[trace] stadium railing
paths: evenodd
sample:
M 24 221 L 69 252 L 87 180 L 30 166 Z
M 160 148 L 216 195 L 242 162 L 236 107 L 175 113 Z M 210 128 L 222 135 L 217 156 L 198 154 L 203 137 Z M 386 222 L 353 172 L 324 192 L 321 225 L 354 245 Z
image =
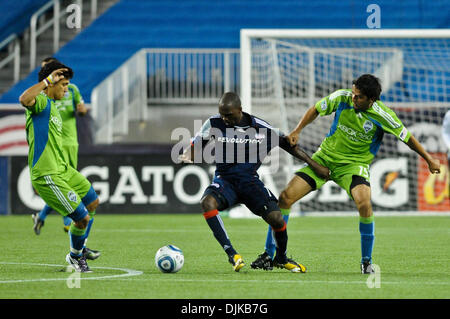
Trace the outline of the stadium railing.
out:
M 16 34 L 12 34 L 0 43 L 0 51 L 7 46 L 12 45 L 12 50 L 7 49 L 10 51 L 4 59 L 0 61 L 0 69 L 1 69 L 13 60 L 14 65 L 13 74 L 13 80 L 15 84 L 19 80 L 20 74 L 20 43 L 18 38 Z
M 147 105 L 215 105 L 225 91 L 234 91 L 239 92 L 239 49 L 142 49 L 134 55 L 92 90 L 91 99 L 92 113 L 96 124 L 95 143 L 109 144 L 114 142 L 116 136 L 128 134 L 128 122 L 132 120 L 147 121 Z

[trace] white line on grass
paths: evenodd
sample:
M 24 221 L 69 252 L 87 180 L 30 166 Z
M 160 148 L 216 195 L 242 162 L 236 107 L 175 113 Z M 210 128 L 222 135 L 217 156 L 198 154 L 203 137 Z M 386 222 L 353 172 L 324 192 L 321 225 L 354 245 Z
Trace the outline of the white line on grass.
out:
M 95 269 L 116 270 L 125 272 L 125 274 L 111 275 L 92 277 L 80 277 L 79 280 L 98 280 L 127 277 L 136 276 L 142 275 L 144 273 L 141 271 L 123 268 L 103 267 L 91 267 L 91 269 Z M 55 281 L 66 281 L 68 278 L 42 278 L 40 279 L 28 279 L 6 280 L 0 280 L 0 284 L 3 283 L 13 283 L 32 282 Z M 61 267 L 66 267 L 67 265 L 46 264 L 36 263 L 30 263 L 8 262 L 1 262 L 0 260 L 0 264 L 13 265 L 25 265 L 38 266 Z
M 363 281 L 341 281 L 305 280 L 301 279 L 283 280 L 268 280 L 265 278 L 262 280 L 256 280 L 234 279 L 226 280 L 228 279 L 208 279 L 203 281 L 208 282 L 219 282 L 217 283 L 225 282 L 236 283 L 234 282 L 245 283 L 266 283 L 271 285 L 280 283 L 287 284 L 285 283 L 296 284 L 340 284 L 338 285 L 353 284 L 366 285 L 367 277 L 365 277 Z M 450 285 L 450 282 L 423 282 L 405 281 L 399 282 L 385 281 L 381 280 L 381 285 L 385 284 L 392 285 L 403 285 L 407 284 L 416 285 Z M 166 282 L 170 281 L 175 282 L 188 282 L 199 283 L 199 280 L 195 279 L 169 278 L 170 274 L 164 278 L 139 278 L 139 280 L 146 281 L 162 281 Z M 293 276 L 298 276 L 300 275 L 293 274 Z

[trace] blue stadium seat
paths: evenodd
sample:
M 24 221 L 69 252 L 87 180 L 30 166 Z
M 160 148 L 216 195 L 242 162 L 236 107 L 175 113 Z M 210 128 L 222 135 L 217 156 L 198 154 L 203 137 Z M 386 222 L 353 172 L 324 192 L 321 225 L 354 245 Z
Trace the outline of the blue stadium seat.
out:
M 231 0 L 227 1 L 213 0 L 208 1 L 190 0 L 154 0 L 150 1 L 134 0 L 122 0 L 108 10 L 75 38 L 59 50 L 54 56 L 72 67 L 75 71 L 74 83 L 76 82 L 88 103 L 92 89 L 133 54 L 142 48 L 239 48 L 239 33 L 241 28 L 367 28 L 366 21 L 368 15 L 366 11 L 368 2 L 360 1 L 346 2 L 331 0 L 311 1 L 307 2 L 295 0 Z M 447 0 L 436 0 L 426 4 L 428 10 L 421 10 L 424 1 L 412 0 L 407 2 L 382 0 L 376 2 L 382 9 L 382 28 L 449 28 Z M 24 87 L 28 87 L 36 81 L 36 70 L 25 79 L 18 83 L 0 98 L 0 102 L 15 103 Z M 406 77 L 405 83 L 398 83 L 393 90 L 397 93 L 401 93 L 406 102 L 410 96 L 420 97 L 422 88 L 414 86 L 414 81 Z M 384 92 L 389 100 L 400 95 L 388 92 Z M 436 85 L 436 90 L 443 86 L 426 82 L 428 87 Z M 20 3 L 33 1 L 27 0 Z

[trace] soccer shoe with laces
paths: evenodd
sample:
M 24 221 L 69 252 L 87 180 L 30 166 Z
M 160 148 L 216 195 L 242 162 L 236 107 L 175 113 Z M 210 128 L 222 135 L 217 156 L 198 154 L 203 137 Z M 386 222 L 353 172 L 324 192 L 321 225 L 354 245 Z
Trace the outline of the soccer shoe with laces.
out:
M 33 227 L 33 229 L 36 235 L 39 235 L 40 233 L 41 228 L 44 226 L 44 221 L 40 219 L 39 218 L 39 214 L 37 213 L 33 213 L 31 216 L 32 219 L 34 224 Z
M 229 256 L 229 261 L 232 265 L 235 272 L 239 272 L 239 270 L 245 266 L 245 264 L 242 258 L 239 254 L 236 254 L 232 256 Z
M 93 271 L 88 267 L 88 265 L 84 256 L 82 256 L 78 258 L 72 257 L 69 252 L 69 254 L 66 255 L 66 261 L 76 272 L 89 273 Z
M 306 271 L 306 267 L 303 265 L 296 262 L 292 259 L 288 258 L 286 258 L 284 262 L 280 262 L 275 258 L 274 262 L 274 266 L 278 268 L 283 268 L 295 273 L 305 273 Z
M 364 274 L 371 274 L 375 273 L 375 271 L 370 261 L 365 261 L 361 263 L 361 273 Z
M 273 261 L 272 259 L 267 252 L 265 252 L 259 255 L 258 255 L 257 259 L 251 263 L 251 268 L 256 269 L 272 270 L 273 268 Z
M 97 259 L 101 254 L 101 252 L 96 250 L 88 249 L 90 248 L 85 247 L 83 250 L 83 255 L 86 259 L 93 260 Z

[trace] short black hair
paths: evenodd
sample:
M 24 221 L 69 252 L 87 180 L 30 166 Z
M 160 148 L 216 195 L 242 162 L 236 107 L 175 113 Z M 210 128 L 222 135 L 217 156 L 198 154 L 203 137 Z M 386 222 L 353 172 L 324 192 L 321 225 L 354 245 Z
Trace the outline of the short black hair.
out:
M 238 95 L 239 94 L 237 94 L 233 92 L 227 92 L 223 94 L 219 102 L 219 105 L 222 105 L 228 107 L 237 108 L 241 108 L 241 101 Z
M 375 101 L 380 99 L 381 92 L 382 90 L 381 86 L 380 81 L 378 78 L 373 75 L 369 74 L 364 74 L 355 80 L 353 80 L 353 85 L 371 100 L 375 100 Z
M 42 60 L 41 63 L 47 63 L 55 61 L 59 61 L 55 58 L 50 56 L 51 57 L 47 57 Z
M 62 73 L 66 79 L 70 79 L 73 77 L 74 73 L 72 69 L 58 61 L 53 61 L 44 65 L 40 70 L 38 76 L 38 80 L 39 82 L 43 80 L 47 77 L 55 70 L 63 68 L 65 68 L 69 70 Z

